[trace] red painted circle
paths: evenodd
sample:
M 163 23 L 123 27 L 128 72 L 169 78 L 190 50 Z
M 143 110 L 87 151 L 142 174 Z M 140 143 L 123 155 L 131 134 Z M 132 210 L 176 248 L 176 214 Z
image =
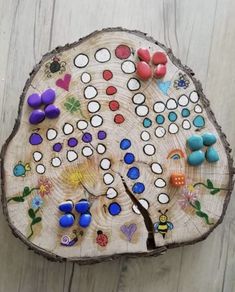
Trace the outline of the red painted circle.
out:
M 103 78 L 107 81 L 111 79 L 112 79 L 113 75 L 113 73 L 109 70 L 104 70 L 103 73 Z
M 107 87 L 106 92 L 107 95 L 112 95 L 116 93 L 117 91 L 116 87 L 112 86 L 108 86 L 110 87 Z
M 120 124 L 124 122 L 125 120 L 125 119 L 122 114 L 117 114 L 116 116 L 115 114 L 114 121 L 116 124 Z
M 115 111 L 119 109 L 120 106 L 118 101 L 113 100 L 109 102 L 109 107 L 111 111 Z
M 119 45 L 115 50 L 115 54 L 117 58 L 122 59 L 127 59 L 131 54 L 131 50 L 128 46 L 124 45 Z
M 97 235 L 96 240 L 97 244 L 103 247 L 107 245 L 108 241 L 108 239 L 107 235 L 102 233 L 103 234 L 98 234 L 98 237 Z

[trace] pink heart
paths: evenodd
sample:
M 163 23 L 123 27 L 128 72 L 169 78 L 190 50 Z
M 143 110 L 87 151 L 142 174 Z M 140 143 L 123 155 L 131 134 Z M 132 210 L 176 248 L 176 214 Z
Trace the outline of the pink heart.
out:
M 129 242 L 130 241 L 131 241 L 133 235 L 137 229 L 136 223 L 135 225 L 134 223 L 132 224 L 128 225 L 130 226 L 126 225 L 122 225 L 120 228 L 120 229 L 126 236 Z
M 67 91 L 69 91 L 69 87 L 71 79 L 71 74 L 65 74 L 64 78 L 63 79 L 59 79 L 56 81 L 56 85 L 61 88 Z

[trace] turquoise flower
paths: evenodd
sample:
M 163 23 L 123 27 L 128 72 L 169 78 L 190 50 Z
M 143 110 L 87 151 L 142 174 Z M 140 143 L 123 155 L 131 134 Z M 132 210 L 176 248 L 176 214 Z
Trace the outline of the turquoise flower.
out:
M 38 195 L 36 195 L 33 199 L 31 204 L 33 209 L 37 209 L 41 207 L 43 205 L 43 201 L 41 197 Z

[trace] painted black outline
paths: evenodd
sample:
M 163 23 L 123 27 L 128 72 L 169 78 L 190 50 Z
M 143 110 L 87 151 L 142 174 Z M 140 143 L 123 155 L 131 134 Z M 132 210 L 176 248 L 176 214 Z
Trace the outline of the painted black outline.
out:
M 158 114 L 163 113 L 166 109 L 166 104 L 165 103 L 161 101 L 158 101 L 154 103 L 153 106 L 153 111 Z M 163 104 L 164 105 L 164 109 L 161 111 L 157 112 L 154 108 L 156 104 Z
M 198 114 L 202 114 L 203 113 L 203 109 L 201 105 L 200 104 L 196 104 L 194 107 L 194 113 Z M 200 112 L 196 112 L 195 109 L 198 105 L 200 107 L 202 111 Z
M 78 144 L 78 139 L 74 137 L 70 137 L 67 141 L 68 148 L 69 147 L 73 148 L 76 147 Z M 69 145 L 69 141 L 72 139 L 75 139 L 77 142 L 77 144 L 73 146 Z
M 106 145 L 102 143 L 98 143 L 96 147 L 96 151 L 99 155 L 103 155 L 106 151 L 107 149 Z M 97 149 L 99 145 L 104 146 L 105 150 L 103 153 L 99 153 L 97 150 Z
M 137 78 L 133 77 L 131 77 L 127 82 L 127 87 L 131 92 L 139 90 L 141 87 L 141 83 Z M 129 83 L 132 79 L 136 80 L 138 82 L 139 86 L 139 88 L 135 89 L 130 89 L 129 84 Z
M 182 95 L 181 94 L 177 100 L 178 105 L 182 107 L 186 107 L 189 103 L 190 100 L 188 96 L 185 95 L 187 94 L 182 94 Z M 183 96 L 186 96 L 187 97 L 188 101 L 186 105 L 182 105 L 179 103 L 179 99 Z
M 113 187 L 108 187 L 108 188 L 105 194 L 107 199 L 112 200 L 118 196 L 118 194 L 117 190 Z M 107 197 L 107 192 L 110 188 L 114 189 L 116 191 L 117 195 L 115 197 L 111 198 Z
M 196 129 L 201 129 L 205 127 L 205 118 L 201 115 L 196 115 L 194 118 L 192 124 L 193 122 L 194 127 L 198 128 Z M 204 125 L 199 127 L 194 124 L 195 119 L 200 116 L 203 120 L 204 121 Z
M 151 136 L 149 132 L 145 130 L 143 130 L 140 135 L 141 140 L 145 142 L 149 141 L 151 138 Z M 149 135 L 150 136 L 148 140 L 146 140 L 142 139 L 142 136 L 143 132 L 147 132 Z
M 165 121 L 165 116 L 161 114 L 157 114 L 157 116 L 155 118 L 156 123 L 159 125 L 163 125 Z M 159 116 L 163 117 L 163 122 L 161 123 L 157 122 L 157 117 Z
M 160 139 L 164 137 L 165 136 L 167 131 L 166 130 L 164 127 L 160 126 L 159 126 L 155 129 L 154 133 L 156 137 Z M 165 132 L 163 136 L 160 137 L 156 135 L 156 131 L 159 127 L 160 128 L 164 129 Z
M 110 169 L 111 167 L 111 160 L 108 158 L 102 158 L 99 164 L 99 166 L 101 169 L 106 171 Z M 101 165 L 101 163 L 104 159 L 109 160 L 110 164 L 109 168 L 107 169 L 103 168 Z
M 104 174 L 103 177 L 103 181 L 106 186 L 107 186 L 111 185 L 114 181 L 115 179 L 113 175 L 109 172 L 108 172 Z M 104 178 L 105 174 L 106 175 L 109 174 L 113 177 L 113 181 L 110 183 L 109 184 L 105 183 Z
M 161 164 L 157 162 L 153 162 L 150 166 L 152 173 L 157 174 L 158 174 L 158 175 L 163 173 L 163 169 Z M 161 173 L 157 173 L 152 170 L 152 166 L 154 164 L 156 164 L 160 165 L 161 171 L 162 169 Z
M 149 209 L 150 205 L 149 201 L 145 198 L 139 198 L 138 201 L 142 206 L 145 210 L 147 210 Z M 148 206 L 148 208 L 146 209 L 140 202 L 140 200 L 143 200 L 147 202 Z M 138 206 L 134 204 L 133 203 L 132 210 L 133 212 L 138 215 L 141 215 L 141 213 L 139 210 L 140 213 L 136 213 L 133 208 L 135 205 L 138 209 Z
M 58 131 L 56 129 L 52 128 L 48 128 L 46 132 L 46 137 L 48 141 L 53 141 L 55 139 L 56 139 L 56 138 L 58 135 Z M 57 133 L 56 134 L 55 138 L 52 139 L 48 139 L 48 132 L 49 130 L 53 130 Z
M 60 167 L 62 163 L 62 160 L 58 157 L 53 157 L 52 159 L 51 157 L 51 161 L 50 161 L 52 166 L 56 168 Z M 57 166 L 53 165 L 52 161 L 54 159 L 55 159 L 58 158 L 60 161 L 60 165 Z
M 89 125 L 89 123 L 85 120 L 78 120 L 76 123 L 76 127 L 79 131 L 83 131 L 83 130 L 87 129 L 87 128 Z M 88 123 L 87 124 L 86 128 L 83 129 L 78 128 L 78 123 L 81 121 Z
M 179 126 L 175 123 L 170 123 L 168 127 L 168 133 L 174 135 L 178 133 L 179 131 Z M 172 124 L 176 125 L 178 129 L 177 128 L 177 132 L 171 133 L 169 130 L 169 129 Z
M 86 158 L 92 156 L 94 154 L 94 150 L 90 147 L 88 146 L 84 146 L 81 151 L 81 154 Z M 83 153 L 84 148 L 90 148 L 92 150 L 92 154 L 91 154 L 87 156 L 86 157 Z
M 161 177 L 157 178 L 154 182 L 154 186 L 159 189 L 165 188 L 167 186 L 167 182 L 162 178 Z M 157 186 L 156 186 L 155 182 L 158 180 L 160 180 L 164 181 L 165 185 L 161 187 Z
M 181 125 L 184 130 L 190 130 L 192 126 L 190 121 L 187 119 L 183 119 L 182 124 Z M 184 121 L 188 121 L 190 125 L 190 127 L 186 129 L 186 128 L 183 127 L 183 125 Z
M 146 99 L 146 98 L 145 94 L 141 92 L 139 92 L 135 93 L 132 97 L 132 100 L 133 104 L 138 105 L 136 106 L 144 104 Z M 144 96 L 144 101 L 140 103 L 138 103 L 134 102 L 134 97 L 139 94 L 140 94 Z
M 67 149 L 66 154 L 67 161 L 71 163 L 78 159 L 78 153 L 76 151 L 72 150 L 68 150 Z M 68 154 L 69 152 L 73 152 L 76 153 L 77 157 L 75 159 L 71 160 L 68 159 Z
M 144 154 L 150 157 L 154 155 L 156 152 L 156 147 L 152 144 L 148 144 L 150 143 L 147 144 L 143 146 L 143 150 Z M 150 145 L 154 147 L 154 153 L 152 154 L 151 155 L 146 153 L 145 150 L 146 145 L 147 146 Z
M 85 99 L 90 100 L 94 98 L 98 95 L 98 91 L 96 87 L 92 85 L 88 85 L 84 88 L 83 93 L 83 95 Z M 85 94 L 85 92 L 88 87 L 91 87 L 95 89 L 96 91 L 96 92 L 95 96 L 91 97 L 92 98 L 87 98 Z
M 29 144 L 33 146 L 35 146 L 40 145 L 43 141 L 43 139 L 41 135 L 37 133 L 31 133 L 30 137 L 29 138 Z M 33 144 L 30 142 L 30 138 L 34 135 L 36 135 L 40 136 L 41 140 L 42 139 L 40 143 L 37 144 Z
M 101 104 L 97 101 L 92 100 L 88 102 L 87 105 L 87 109 L 89 113 L 93 114 L 98 112 L 101 108 Z M 94 111 L 96 112 L 91 112 L 88 107 L 91 102 L 93 102 L 94 104 L 94 102 L 99 104 L 99 106 L 98 110 Z
M 74 131 L 74 126 L 71 124 L 67 122 L 63 125 L 62 130 L 65 136 L 66 135 L 67 136 L 72 134 Z M 73 130 L 71 133 L 66 134 L 64 130 L 65 126 L 66 124 L 67 126 L 67 124 L 72 126 Z
M 172 123 L 174 123 L 178 118 L 178 116 L 176 112 L 174 111 L 170 111 L 168 114 L 168 120 Z M 171 115 L 169 114 L 173 114 L 172 113 L 176 115 L 176 119 L 173 121 L 171 121 L 169 117 Z
M 37 173 L 41 175 L 45 173 L 46 171 L 46 166 L 44 164 L 40 163 L 36 165 L 35 170 Z M 43 166 L 44 168 L 44 172 L 42 173 L 38 172 L 37 169 L 38 166 Z
M 157 199 L 160 204 L 164 205 L 168 204 L 171 200 L 168 194 L 164 193 L 160 193 L 159 195 L 158 193 Z M 159 197 L 159 196 L 163 194 L 166 195 L 168 198 L 169 199 L 168 202 L 164 203 L 160 202 Z
M 124 74 L 128 74 L 129 75 L 130 74 L 134 74 L 136 71 L 136 66 L 134 62 L 130 60 L 124 60 L 121 64 L 121 69 Z M 125 62 L 129 62 L 133 64 L 135 69 L 133 72 L 129 73 L 128 73 L 123 70 L 123 65 Z
M 95 128 L 97 128 L 101 126 L 102 126 L 103 122 L 103 117 L 100 115 L 97 114 L 93 115 L 90 119 L 90 125 Z M 94 126 L 91 122 L 91 121 L 94 116 L 98 116 L 102 119 L 102 123 L 100 125 L 96 126 Z
M 43 153 L 37 150 L 34 151 L 32 156 L 34 161 L 37 162 L 41 161 L 43 157 Z M 39 160 L 35 160 L 34 155 L 35 152 L 37 152 L 41 154 L 42 155 L 40 159 Z
M 172 111 L 173 110 L 177 109 L 178 105 L 176 100 L 173 98 L 169 98 L 166 102 L 166 107 L 167 109 Z M 175 102 L 176 106 L 175 108 L 168 108 L 167 104 L 168 104 L 170 100 L 173 100 Z
M 135 112 L 137 116 L 142 118 L 147 116 L 149 113 L 149 107 L 146 105 L 142 105 L 144 104 L 140 105 L 137 105 L 135 108 Z M 140 115 L 137 113 L 137 109 L 140 107 L 147 107 L 148 110 L 146 114 L 144 115 Z
M 105 47 L 103 47 L 97 50 L 96 51 L 94 54 L 94 57 L 97 62 L 103 64 L 107 62 L 111 59 L 111 53 L 109 49 Z M 97 60 L 96 56 L 97 52 L 101 51 L 101 50 L 105 50 L 104 49 L 108 51 L 109 53 L 109 59 L 105 61 L 102 61 L 102 62 L 98 60 Z
M 199 99 L 200 101 L 200 98 L 196 90 L 192 90 L 194 91 L 190 92 L 189 97 L 190 101 L 195 104 L 198 103 Z M 196 101 L 192 101 L 191 97 L 192 93 L 194 93 L 195 91 L 198 97 L 198 100 L 195 102 Z
M 81 53 L 77 55 L 76 55 L 73 60 L 73 63 L 75 67 L 80 69 L 84 68 L 88 65 L 90 61 L 88 55 L 84 54 L 85 53 Z M 79 56 L 81 55 L 86 56 L 88 60 L 87 64 L 84 66 L 77 66 L 75 62 L 75 59 Z
M 115 55 L 117 59 L 122 60 L 127 60 L 130 56 L 132 52 L 131 48 L 128 46 L 124 44 L 122 44 L 118 45 L 115 49 Z M 124 46 L 128 48 L 130 52 L 129 56 L 126 58 L 121 58 L 117 56 L 117 50 L 120 46 Z
M 118 216 L 121 212 L 122 210 L 121 205 L 117 202 L 113 202 L 109 204 L 108 209 L 109 214 L 114 217 L 114 216 Z M 110 213 L 110 206 L 112 205 L 115 204 L 119 205 L 120 209 L 120 212 L 119 213 L 114 215 Z
M 83 72 L 80 76 L 80 79 L 83 84 L 87 84 L 91 82 L 92 80 L 91 74 L 87 72 Z M 90 77 L 90 81 L 86 82 L 82 81 L 82 75 L 84 74 L 88 74 Z

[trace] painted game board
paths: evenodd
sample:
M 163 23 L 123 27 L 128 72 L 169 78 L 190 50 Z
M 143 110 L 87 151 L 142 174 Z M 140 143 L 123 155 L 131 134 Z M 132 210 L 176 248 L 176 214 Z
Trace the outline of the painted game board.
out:
M 161 253 L 168 248 L 202 240 L 220 223 L 226 209 L 232 189 L 232 160 L 229 155 L 229 146 L 209 107 L 209 103 L 203 94 L 200 83 L 193 77 L 193 72 L 174 57 L 171 51 L 143 33 L 115 28 L 93 33 L 73 44 L 60 47 L 45 55 L 40 63 L 36 66 L 27 82 L 20 102 L 18 119 L 11 135 L 2 149 L 2 172 L 3 208 L 14 234 L 25 242 L 29 247 L 51 259 L 93 262 L 116 257 L 121 254 L 140 255 L 149 255 Z

